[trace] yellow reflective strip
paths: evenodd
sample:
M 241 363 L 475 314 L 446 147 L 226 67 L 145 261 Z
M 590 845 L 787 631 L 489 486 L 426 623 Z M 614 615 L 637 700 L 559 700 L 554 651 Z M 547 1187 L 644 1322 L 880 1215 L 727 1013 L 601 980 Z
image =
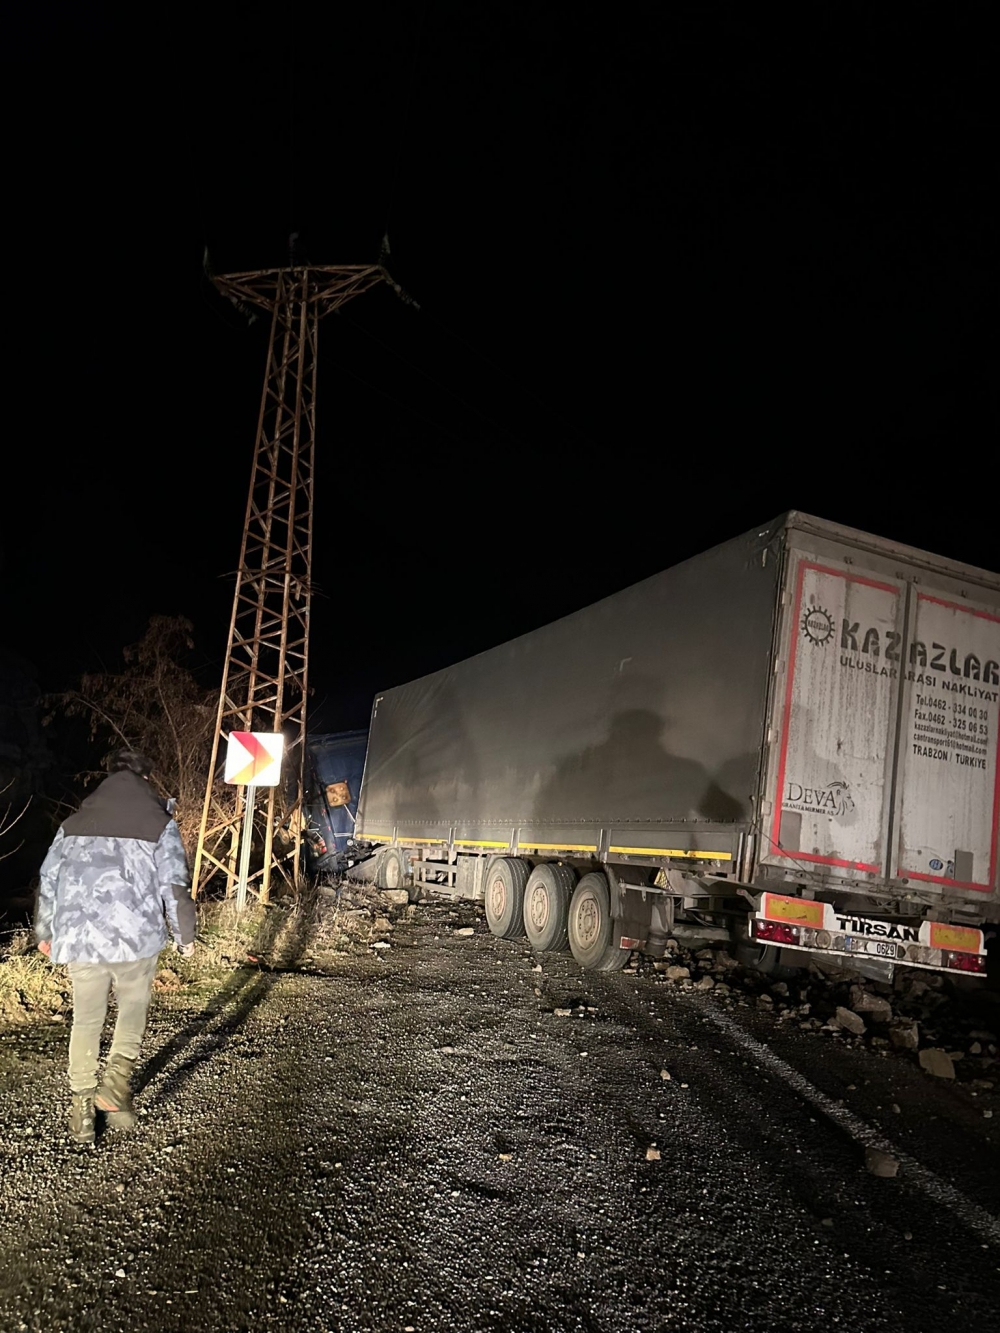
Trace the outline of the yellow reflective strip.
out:
M 419 838 L 414 838 L 403 836 L 399 841 L 411 844 L 447 845 L 447 839 Z
M 964 952 L 980 953 L 983 947 L 983 935 L 978 929 L 933 922 L 930 926 L 930 942 L 932 947 Z
M 488 847 L 495 848 L 509 848 L 509 841 L 493 841 L 467 840 L 455 839 L 455 845 L 460 846 Z
M 680 849 L 671 849 L 636 847 L 610 846 L 608 852 L 624 854 L 633 854 L 651 856 L 665 856 L 689 859 L 722 860 L 732 860 L 732 854 L 727 852 L 713 851 L 700 851 Z
M 597 845 L 579 845 L 562 843 L 556 844 L 547 844 L 531 842 L 518 842 L 518 848 L 526 850 L 555 850 L 582 851 L 597 852 Z
M 767 919 L 778 921 L 787 921 L 819 929 L 823 927 L 824 921 L 823 903 L 818 902 L 765 893 L 762 905 L 762 914 Z
M 389 834 L 375 833 L 364 830 L 356 833 L 356 836 L 371 840 L 391 841 L 393 835 Z

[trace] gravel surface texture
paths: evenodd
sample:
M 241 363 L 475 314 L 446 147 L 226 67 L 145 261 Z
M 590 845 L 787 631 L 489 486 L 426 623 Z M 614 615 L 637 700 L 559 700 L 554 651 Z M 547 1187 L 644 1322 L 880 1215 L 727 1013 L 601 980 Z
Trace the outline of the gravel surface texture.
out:
M 662 1330 L 987 1330 L 1000 1328 L 1000 1174 L 994 1092 L 930 1077 L 910 1055 L 782 1022 L 764 1006 L 654 973 L 586 974 L 565 956 L 536 960 L 525 944 L 495 941 L 473 907 L 426 906 L 394 928 L 390 947 L 345 956 L 328 975 L 243 967 L 211 1001 L 177 997 L 155 1011 L 139 1072 L 137 1132 L 104 1131 L 94 1152 L 77 1152 L 65 1141 L 65 1027 L 30 1028 L 0 1036 L 0 1207 L 0 1330 L 170 1330 L 215 1333 L 261 1330 L 428 1333 L 644 1333 Z

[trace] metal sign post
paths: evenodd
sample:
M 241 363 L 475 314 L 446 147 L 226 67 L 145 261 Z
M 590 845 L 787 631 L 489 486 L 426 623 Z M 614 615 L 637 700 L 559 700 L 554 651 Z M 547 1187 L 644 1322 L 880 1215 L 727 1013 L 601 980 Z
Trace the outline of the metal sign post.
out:
M 252 845 L 255 798 L 258 786 L 277 786 L 280 782 L 284 740 L 282 733 L 251 733 L 234 731 L 228 736 L 225 775 L 226 782 L 245 787 L 243 817 L 238 862 L 238 875 L 236 889 L 236 906 L 238 914 L 244 910 L 248 891 L 249 868 Z
M 253 834 L 253 820 L 256 791 L 256 783 L 251 783 L 246 786 L 244 794 L 245 802 L 241 838 L 236 895 L 236 907 L 238 914 L 244 910 L 246 902 L 248 873 Z

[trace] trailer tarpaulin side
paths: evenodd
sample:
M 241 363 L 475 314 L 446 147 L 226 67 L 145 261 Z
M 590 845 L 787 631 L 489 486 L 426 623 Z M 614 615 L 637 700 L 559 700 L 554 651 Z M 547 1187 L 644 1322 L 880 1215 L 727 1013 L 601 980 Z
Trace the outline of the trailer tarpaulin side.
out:
M 359 824 L 366 836 L 411 835 L 494 826 L 550 831 L 552 840 L 605 826 L 735 826 L 751 822 L 758 778 L 780 558 L 780 522 L 727 543 L 563 619 L 439 672 L 384 693 L 376 699 Z

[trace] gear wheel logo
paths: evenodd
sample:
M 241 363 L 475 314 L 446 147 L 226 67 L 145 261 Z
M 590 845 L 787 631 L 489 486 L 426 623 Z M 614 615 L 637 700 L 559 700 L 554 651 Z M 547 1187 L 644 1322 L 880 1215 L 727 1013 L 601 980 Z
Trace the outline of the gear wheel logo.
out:
M 813 607 L 808 610 L 802 620 L 802 631 L 807 639 L 815 646 L 824 646 L 833 636 L 834 625 L 833 619 L 826 609 L 819 607 Z

